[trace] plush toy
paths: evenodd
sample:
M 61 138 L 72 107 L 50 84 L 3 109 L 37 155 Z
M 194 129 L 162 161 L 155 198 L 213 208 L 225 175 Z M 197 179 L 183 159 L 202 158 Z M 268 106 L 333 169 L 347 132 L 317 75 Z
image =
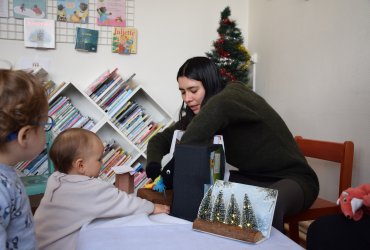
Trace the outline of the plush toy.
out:
M 165 192 L 163 191 L 167 188 L 166 187 L 163 182 L 163 179 L 161 175 L 159 175 L 154 181 L 148 184 L 144 185 L 144 188 L 151 189 L 157 192 Z
M 370 214 L 370 183 L 368 184 L 363 184 L 359 186 L 349 188 L 343 191 L 336 203 L 340 206 L 343 213 L 347 218 L 352 219 L 356 221 L 360 220 L 365 212 Z

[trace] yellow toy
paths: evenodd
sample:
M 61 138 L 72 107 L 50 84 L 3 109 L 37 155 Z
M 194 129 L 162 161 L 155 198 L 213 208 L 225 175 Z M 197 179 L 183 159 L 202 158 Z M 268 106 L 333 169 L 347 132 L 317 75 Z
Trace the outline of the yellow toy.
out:
M 144 188 L 150 189 L 154 189 L 152 188 L 160 181 L 161 177 L 160 175 L 152 182 L 144 185 Z

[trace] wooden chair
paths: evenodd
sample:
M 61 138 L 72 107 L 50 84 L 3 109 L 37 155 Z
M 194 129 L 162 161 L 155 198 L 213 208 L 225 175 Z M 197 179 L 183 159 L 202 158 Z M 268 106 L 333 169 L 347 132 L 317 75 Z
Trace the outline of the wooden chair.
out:
M 315 140 L 302 138 L 301 136 L 296 136 L 295 139 L 304 156 L 339 163 L 340 169 L 338 193 L 338 198 L 342 191 L 351 186 L 352 172 L 354 149 L 354 145 L 352 141 L 346 141 L 342 143 Z M 334 202 L 318 197 L 312 206 L 308 209 L 296 215 L 284 218 L 284 222 L 289 224 L 289 237 L 296 242 L 299 243 L 299 222 L 302 221 L 314 220 L 319 217 L 325 215 L 340 213 L 340 207 Z

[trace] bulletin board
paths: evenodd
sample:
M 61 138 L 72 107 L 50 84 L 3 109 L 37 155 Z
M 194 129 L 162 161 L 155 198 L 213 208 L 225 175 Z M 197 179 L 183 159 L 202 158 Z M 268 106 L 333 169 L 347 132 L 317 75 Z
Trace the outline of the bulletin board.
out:
M 99 31 L 99 36 L 98 45 L 111 45 L 112 33 L 112 27 L 108 26 L 97 26 L 96 21 L 98 14 L 96 10 L 96 1 L 89 0 L 89 23 L 85 24 L 62 22 L 56 21 L 56 36 L 55 38 L 57 43 L 75 43 L 75 37 L 76 27 L 80 27 L 97 30 Z M 9 18 L 0 18 L 0 39 L 13 40 L 24 40 L 23 19 L 18 19 L 14 18 L 13 11 L 13 0 L 9 0 Z M 134 27 L 135 5 L 135 0 L 126 0 L 126 26 L 130 27 Z M 57 14 L 57 0 L 47 0 L 47 18 L 50 19 L 56 20 Z

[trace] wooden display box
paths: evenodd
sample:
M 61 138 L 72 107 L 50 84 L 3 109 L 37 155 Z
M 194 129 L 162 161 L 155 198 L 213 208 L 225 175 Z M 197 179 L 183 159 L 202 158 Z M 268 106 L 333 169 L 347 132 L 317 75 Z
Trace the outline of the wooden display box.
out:
M 171 190 L 165 190 L 165 193 L 162 193 L 154 191 L 150 189 L 143 188 L 139 188 L 137 192 L 137 196 L 141 198 L 146 199 L 152 202 L 157 204 L 161 204 L 171 206 L 173 197 L 173 191 Z
M 219 222 L 210 222 L 197 218 L 193 223 L 193 229 L 199 231 L 205 232 L 222 236 L 238 240 L 252 243 L 256 243 L 262 240 L 263 236 L 261 232 L 257 230 L 252 229 L 248 229 L 237 226 L 224 224 Z

